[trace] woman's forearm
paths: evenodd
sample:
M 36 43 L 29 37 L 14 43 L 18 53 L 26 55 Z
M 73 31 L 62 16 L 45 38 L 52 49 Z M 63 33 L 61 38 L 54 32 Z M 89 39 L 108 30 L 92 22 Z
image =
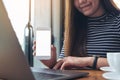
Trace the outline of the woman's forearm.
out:
M 107 60 L 107 58 L 103 58 L 99 57 L 96 64 L 96 68 L 99 69 L 101 67 L 105 66 L 109 66 Z M 88 65 L 91 67 L 93 67 L 95 57 L 88 57 Z

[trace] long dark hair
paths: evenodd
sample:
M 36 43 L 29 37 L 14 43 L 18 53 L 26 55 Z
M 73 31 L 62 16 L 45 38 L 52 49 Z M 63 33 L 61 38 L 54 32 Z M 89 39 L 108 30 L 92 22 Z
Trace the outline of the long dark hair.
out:
M 74 38 L 71 38 L 71 40 L 74 40 L 72 44 L 71 45 L 71 50 L 70 48 L 71 56 L 86 56 L 86 47 L 85 43 L 86 45 L 87 31 L 87 17 L 85 16 L 81 13 L 74 7 L 72 8 L 74 8 L 73 11 L 74 12 L 73 15 L 73 24 L 72 29 L 70 33 L 71 35 L 74 34 Z M 74 30 L 74 33 L 72 33 L 72 30 Z
M 65 8 L 66 6 L 65 13 L 65 32 L 64 37 L 65 41 L 64 39 L 65 52 L 65 56 L 84 56 L 88 55 L 86 53 L 86 48 L 87 32 L 87 17 L 85 16 L 76 9 L 74 5 L 74 0 L 66 0 L 65 3 L 66 3 Z M 113 8 L 113 6 L 110 1 L 111 0 L 100 0 L 101 4 L 102 4 L 104 9 L 109 13 L 112 14 L 114 11 L 115 15 L 120 13 L 119 12 L 114 6 Z
M 113 0 L 101 0 L 101 3 L 103 7 L 105 10 L 106 11 L 111 14 L 115 15 L 119 15 L 120 13 L 120 8 L 119 10 L 114 6 L 116 6 L 113 2 Z

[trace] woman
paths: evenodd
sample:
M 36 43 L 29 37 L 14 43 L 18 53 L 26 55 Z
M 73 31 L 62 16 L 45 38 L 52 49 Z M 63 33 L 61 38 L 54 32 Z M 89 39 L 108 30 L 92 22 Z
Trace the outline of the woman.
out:
M 50 60 L 52 64 L 47 64 L 50 62 L 48 61 L 43 61 L 46 65 L 54 69 L 62 69 L 60 70 L 66 69 L 90 67 L 94 69 L 97 69 L 103 66 L 108 66 L 107 59 L 105 58 L 107 52 L 120 52 L 120 12 L 113 7 L 110 2 L 112 0 L 66 0 L 66 5 L 65 24 L 65 34 L 64 45 L 62 51 L 60 55 L 60 60 L 56 62 L 55 58 L 51 57 L 53 58 Z M 53 56 L 55 57 L 56 52 L 55 51 L 54 47 L 52 47 Z

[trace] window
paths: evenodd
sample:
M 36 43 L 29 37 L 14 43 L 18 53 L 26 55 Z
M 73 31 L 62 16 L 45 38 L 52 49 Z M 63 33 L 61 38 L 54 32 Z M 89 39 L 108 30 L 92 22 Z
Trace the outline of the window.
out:
M 120 0 L 113 0 L 113 1 L 120 10 Z
M 24 29 L 26 25 L 28 22 L 28 18 L 29 4 L 29 0 L 3 0 L 5 6 L 8 13 L 8 15 L 12 24 L 13 27 L 15 31 L 19 41 L 22 47 L 23 47 L 24 33 Z

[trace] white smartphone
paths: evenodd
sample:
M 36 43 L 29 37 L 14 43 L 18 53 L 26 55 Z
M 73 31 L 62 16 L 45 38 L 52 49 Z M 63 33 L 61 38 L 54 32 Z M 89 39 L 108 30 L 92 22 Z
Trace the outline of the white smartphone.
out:
M 49 28 L 40 28 L 36 30 L 36 58 L 40 60 L 47 60 L 51 58 L 51 29 Z

